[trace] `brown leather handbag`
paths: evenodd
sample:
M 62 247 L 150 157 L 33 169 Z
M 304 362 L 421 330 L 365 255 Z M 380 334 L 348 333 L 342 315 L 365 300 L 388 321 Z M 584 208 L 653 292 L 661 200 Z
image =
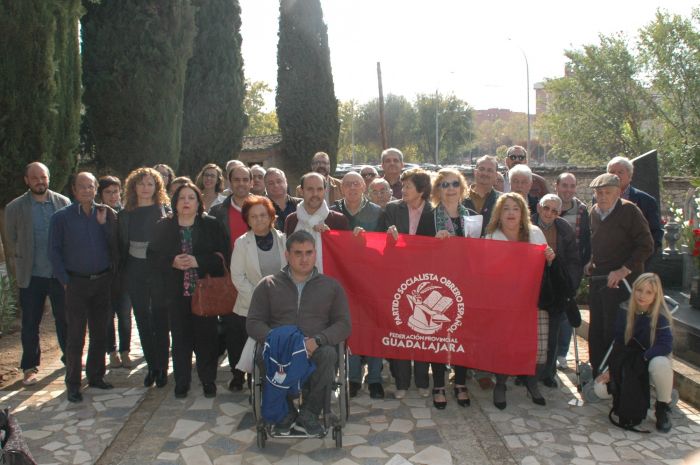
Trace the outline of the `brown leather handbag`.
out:
M 213 277 L 208 274 L 205 277 L 198 279 L 196 285 L 191 304 L 191 310 L 194 315 L 206 317 L 221 316 L 232 314 L 238 293 L 232 282 L 229 270 L 227 268 L 223 255 L 217 251 L 216 255 L 220 257 L 223 265 L 224 273 L 223 277 Z

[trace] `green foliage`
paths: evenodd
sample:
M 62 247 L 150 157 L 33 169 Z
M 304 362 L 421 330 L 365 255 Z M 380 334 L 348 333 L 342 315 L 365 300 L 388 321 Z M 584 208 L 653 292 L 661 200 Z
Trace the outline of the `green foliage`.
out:
M 3 35 L 0 46 L 0 151 L 2 158 L 0 165 L 0 177 L 3 181 L 0 191 L 0 204 L 4 205 L 26 189 L 22 176 L 25 165 L 38 159 L 50 167 L 52 178 L 52 189 L 61 190 L 72 167 L 77 144 L 80 103 L 80 84 L 77 25 L 81 11 L 80 0 L 25 0 L 0 3 L 0 29 Z
M 15 289 L 16 289 L 14 280 L 10 275 L 6 274 L 1 276 L 0 277 L 0 335 L 7 332 L 11 327 L 14 322 L 17 311 L 17 302 L 15 294 Z
M 689 19 L 658 11 L 654 20 L 640 31 L 639 46 L 641 63 L 645 72 L 650 80 L 652 92 L 646 102 L 653 110 L 658 119 L 660 130 L 659 144 L 661 152 L 667 155 L 666 166 L 678 173 L 697 173 L 700 168 L 700 9 L 695 9 Z
M 194 9 L 188 0 L 103 0 L 99 3 L 85 0 L 86 14 L 82 20 L 84 100 L 89 127 L 95 143 L 95 159 L 99 172 L 110 171 L 123 176 L 135 167 L 163 162 L 177 168 L 180 152 L 184 85 L 188 59 L 191 55 L 194 35 Z
M 338 103 L 335 96 L 328 43 L 327 28 L 323 20 L 320 0 L 281 0 L 280 9 L 278 55 L 278 83 L 276 99 L 277 114 L 283 141 L 283 153 L 286 163 L 285 170 L 292 181 L 309 169 L 311 158 L 315 152 L 322 151 L 327 152 L 331 158 L 332 170 L 335 166 L 339 134 Z
M 229 159 L 236 158 L 240 150 L 244 131 L 248 122 L 243 106 L 245 87 L 241 52 L 240 17 L 240 8 L 238 0 L 192 0 L 197 7 L 195 19 L 197 32 L 192 55 L 187 66 L 184 96 L 184 113 L 182 129 L 182 147 L 179 169 L 180 173 L 194 175 L 207 163 L 213 162 L 223 166 Z
M 527 116 L 524 114 L 515 114 L 509 119 L 482 120 L 476 129 L 475 140 L 478 155 L 487 154 L 496 155 L 496 149 L 500 146 L 527 145 Z
M 599 45 L 585 45 L 582 50 L 570 50 L 565 53 L 570 61 L 570 72 L 568 77 L 552 80 L 545 83 L 545 90 L 550 97 L 548 110 L 541 120 L 540 127 L 553 141 L 554 154 L 571 162 L 582 164 L 599 164 L 618 154 L 634 157 L 653 148 L 649 135 L 643 126 L 652 114 L 644 103 L 648 93 L 638 80 L 641 65 L 628 48 L 625 38 L 619 35 L 601 36 Z
M 388 145 L 401 148 L 406 161 L 415 162 L 434 162 L 435 146 L 435 123 L 436 101 L 434 95 L 418 95 L 413 103 L 402 96 L 389 94 L 385 99 L 384 114 Z M 378 164 L 382 149 L 381 140 L 378 100 L 375 99 L 362 105 L 352 102 L 340 102 L 339 113 L 341 122 L 340 145 L 339 152 L 346 161 L 351 160 L 351 123 L 354 129 L 356 163 L 370 162 Z M 439 121 L 440 159 L 441 163 L 459 163 L 473 140 L 471 109 L 467 103 L 451 95 L 439 97 Z M 354 113 L 351 107 L 354 103 Z
M 246 81 L 246 92 L 244 102 L 245 113 L 248 115 L 249 123 L 244 135 L 252 136 L 256 136 L 278 134 L 279 130 L 276 113 L 274 111 L 268 112 L 263 111 L 265 104 L 266 95 L 272 92 L 268 84 L 262 81 Z

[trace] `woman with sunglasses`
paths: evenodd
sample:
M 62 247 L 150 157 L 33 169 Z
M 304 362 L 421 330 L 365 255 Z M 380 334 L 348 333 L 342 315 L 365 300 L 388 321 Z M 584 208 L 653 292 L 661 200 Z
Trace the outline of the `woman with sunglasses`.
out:
M 431 202 L 434 208 L 433 213 L 437 238 L 444 239 L 454 236 L 469 237 L 479 237 L 481 232 L 481 223 L 475 224 L 468 220 L 478 216 L 474 211 L 467 208 L 462 204 L 468 192 L 468 186 L 464 177 L 458 170 L 450 168 L 444 168 L 439 170 L 433 184 L 431 192 Z M 438 409 L 445 409 L 447 402 L 445 391 L 445 374 L 446 368 L 444 364 L 432 363 L 433 383 L 433 404 Z M 466 407 L 470 405 L 469 393 L 466 387 L 467 367 L 455 366 L 454 393 L 459 406 Z

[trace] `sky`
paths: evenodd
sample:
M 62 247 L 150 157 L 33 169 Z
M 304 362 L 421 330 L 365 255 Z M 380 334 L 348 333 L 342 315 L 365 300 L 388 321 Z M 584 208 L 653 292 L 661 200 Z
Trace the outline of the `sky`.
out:
M 669 12 L 688 16 L 700 3 L 683 0 L 589 0 L 585 1 L 555 0 L 506 1 L 490 0 L 479 2 L 468 0 L 321 0 L 328 32 L 336 98 L 364 103 L 378 96 L 377 62 L 381 63 L 384 96 L 390 93 L 406 96 L 410 101 L 419 93 L 453 94 L 469 103 L 475 109 L 504 108 L 526 113 L 528 95 L 526 57 L 529 65 L 529 109 L 535 113 L 534 83 L 563 76 L 567 49 L 580 49 L 583 45 L 597 43 L 599 34 L 625 33 L 634 44 L 638 29 L 651 22 L 660 7 Z M 279 4 L 277 0 L 241 0 L 244 68 L 247 80 L 267 82 L 274 90 L 276 84 L 276 56 Z M 274 95 L 270 95 L 267 110 L 274 109 Z

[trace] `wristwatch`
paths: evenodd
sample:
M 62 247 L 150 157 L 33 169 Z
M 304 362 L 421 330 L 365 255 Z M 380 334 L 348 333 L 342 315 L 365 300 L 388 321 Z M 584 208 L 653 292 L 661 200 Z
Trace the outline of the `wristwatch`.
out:
M 320 335 L 315 335 L 313 339 L 314 339 L 318 347 L 319 345 L 319 348 L 322 344 L 322 340 Z

